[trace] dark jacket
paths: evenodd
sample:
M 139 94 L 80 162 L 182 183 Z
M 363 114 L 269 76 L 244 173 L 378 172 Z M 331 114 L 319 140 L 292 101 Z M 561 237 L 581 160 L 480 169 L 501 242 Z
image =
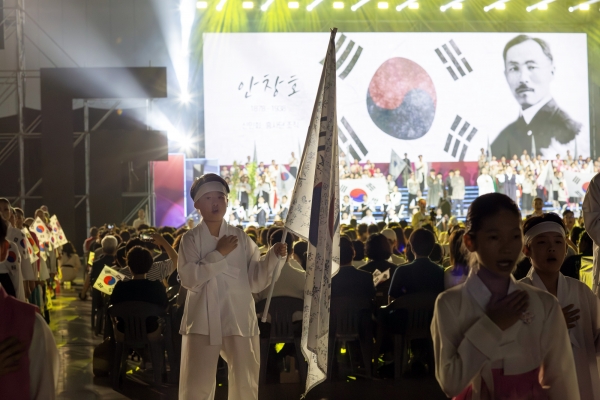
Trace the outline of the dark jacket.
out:
M 92 264 L 92 269 L 90 275 L 90 280 L 92 287 L 99 276 L 106 265 L 107 266 L 112 267 L 115 263 L 115 257 L 111 255 L 104 255 Z
M 396 269 L 396 265 L 387 261 L 383 260 L 379 261 L 372 260 L 358 269 L 361 271 L 366 271 L 372 274 L 375 270 L 379 270 L 380 272 L 384 272 L 390 269 L 390 274 L 393 274 L 395 269 Z
M 572 141 L 579 132 L 582 125 L 571 118 L 567 113 L 560 109 L 554 100 L 551 100 L 541 108 L 528 125 L 522 116 L 506 127 L 494 141 L 491 146 L 492 153 L 498 157 L 503 155 L 509 157 L 515 154 L 519 154 L 526 150 L 531 154 L 534 154 L 532 146 L 532 136 L 535 141 L 535 154 L 540 154 L 542 149 L 550 147 L 551 139 L 554 139 L 562 144 L 566 144 Z
M 371 299 L 375 298 L 375 287 L 374 287 L 372 274 L 368 272 L 359 270 L 352 266 L 343 266 L 335 276 L 333 277 L 331 285 L 331 297 L 343 297 L 347 296 L 358 297 L 367 297 Z
M 131 280 L 117 282 L 110 298 L 110 304 L 117 304 L 132 301 L 139 301 L 154 304 L 166 308 L 168 301 L 166 294 L 166 290 L 163 284 L 158 281 L 152 281 L 145 279 L 135 279 Z M 147 332 L 154 332 L 158 327 L 158 322 L 156 318 L 148 318 L 146 322 Z M 117 327 L 119 331 L 124 332 L 124 326 L 123 321 L 118 320 Z
M 390 286 L 389 295 L 393 298 L 397 298 L 405 294 L 411 294 L 423 292 L 427 292 L 440 293 L 444 291 L 444 271 L 442 267 L 427 258 L 420 258 L 408 264 L 398 267 L 394 273 Z

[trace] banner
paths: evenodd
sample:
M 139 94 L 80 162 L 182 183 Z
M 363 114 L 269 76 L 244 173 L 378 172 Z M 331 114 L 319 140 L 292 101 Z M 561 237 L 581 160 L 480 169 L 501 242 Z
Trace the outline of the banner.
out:
M 306 385 L 306 393 L 326 379 L 327 373 L 331 279 L 339 269 L 339 173 L 336 104 L 336 81 L 335 40 L 336 29 L 331 34 L 307 136 L 296 183 L 285 227 L 290 231 L 307 240 L 309 244 L 304 292 L 304 305 L 301 346 L 302 352 L 308 363 L 308 371 Z
M 590 134 L 587 36 L 582 33 L 528 33 L 529 37 L 544 41 L 553 61 L 532 41 L 531 56 L 536 58 L 535 76 L 523 89 L 508 72 L 505 47 L 523 34 L 500 32 L 345 32 L 337 36 L 338 118 L 340 146 L 349 157 L 364 162 L 389 163 L 391 149 L 415 161 L 420 153 L 426 153 L 428 162 L 477 161 L 481 149 L 491 147 L 497 157 L 522 154 L 523 147 L 503 145 L 502 132 L 531 144 L 532 137 L 543 150 L 536 153 L 553 160 L 556 154 L 590 155 Z M 274 157 L 278 163 L 287 163 L 290 153 L 297 150 L 297 142 L 305 137 L 305 122 L 310 118 L 323 63 L 319 45 L 326 37 L 326 33 L 204 33 L 204 93 L 206 156 L 219 159 L 221 165 L 231 165 L 234 160 L 245 160 L 252 154 L 255 141 L 258 161 L 268 162 Z M 512 134 L 523 106 L 549 100 L 548 107 L 537 114 L 532 128 Z M 568 130 L 572 127 L 577 140 L 565 142 L 560 130 Z M 552 124 L 552 110 L 567 116 L 564 123 Z M 542 141 L 537 135 L 546 130 L 557 141 Z
M 406 164 L 394 150 L 392 150 L 390 163 L 389 170 L 389 174 L 392 175 L 394 181 L 397 179 L 404 170 L 407 165 Z
M 370 203 L 371 202 L 375 204 L 382 204 L 385 200 L 385 196 L 389 193 L 387 183 L 384 178 L 370 178 L 366 179 L 348 179 L 340 180 L 340 196 L 343 200 L 344 196 L 349 196 L 350 200 L 358 204 L 362 203 L 367 197 Z
M 93 287 L 98 290 L 106 294 L 111 295 L 113 291 L 115 286 L 118 282 L 126 279 L 126 276 L 122 274 L 107 266 L 105 266 L 99 276 L 96 280 Z
M 590 181 L 595 175 L 595 173 L 584 172 L 564 171 L 563 174 L 566 184 L 567 193 L 569 197 L 576 197 L 583 198 L 589 186 Z

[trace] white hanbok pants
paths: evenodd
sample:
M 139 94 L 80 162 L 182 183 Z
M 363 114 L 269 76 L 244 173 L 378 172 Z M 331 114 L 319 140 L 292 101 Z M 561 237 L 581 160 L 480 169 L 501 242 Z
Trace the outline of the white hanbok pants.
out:
M 228 365 L 228 400 L 258 400 L 258 386 L 260 362 L 260 347 L 259 334 L 252 337 L 230 336 L 222 337 L 222 345 L 210 345 L 210 339 L 208 335 L 189 334 L 182 336 L 181 371 L 179 387 L 179 400 L 213 400 L 215 395 L 217 365 L 220 354 Z

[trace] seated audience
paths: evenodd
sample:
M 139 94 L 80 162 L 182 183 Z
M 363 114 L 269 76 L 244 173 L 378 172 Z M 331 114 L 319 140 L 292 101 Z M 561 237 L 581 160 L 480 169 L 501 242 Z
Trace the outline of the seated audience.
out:
M 78 275 L 81 268 L 81 262 L 79 257 L 76 252 L 75 248 L 71 242 L 67 242 L 62 246 L 62 250 L 60 262 L 63 282 L 72 282 Z
M 302 240 L 294 243 L 293 249 L 292 258 L 301 266 L 303 270 L 306 270 L 306 265 L 308 254 L 308 242 Z
M 390 269 L 390 274 L 393 274 L 396 265 L 388 261 L 392 254 L 391 248 L 387 238 L 383 234 L 375 233 L 368 238 L 366 246 L 366 252 L 369 262 L 360 268 L 360 270 L 368 272 L 372 274 L 376 269 L 383 273 Z
M 366 264 L 366 261 L 364 260 L 365 256 L 365 247 L 364 243 L 360 240 L 356 240 L 352 242 L 354 251 L 355 253 L 354 259 L 352 263 L 357 268 L 359 268 Z
M 381 232 L 387 239 L 391 247 L 392 252 L 391 256 L 388 261 L 396 265 L 400 265 L 406 263 L 406 259 L 397 252 L 397 235 L 395 231 L 391 229 L 383 229 Z
M 428 258 L 434 246 L 435 238 L 432 232 L 422 228 L 414 231 L 411 235 L 409 241 L 412 251 L 415 257 L 414 261 L 396 269 L 393 276 L 389 291 L 389 302 L 403 295 L 425 292 L 441 293 L 444 289 L 444 272 L 441 266 L 433 262 Z
M 468 253 L 463 244 L 463 236 L 465 232 L 462 228 L 453 232 L 450 236 L 449 242 L 450 262 L 450 266 L 444 272 L 444 284 L 445 290 L 465 282 L 469 273 Z
M 155 304 L 163 307 L 167 307 L 167 299 L 165 287 L 158 281 L 147 280 L 146 275 L 150 270 L 154 262 L 150 251 L 140 246 L 134 246 L 127 254 L 127 265 L 133 275 L 133 279 L 125 281 L 117 282 L 110 298 L 110 305 L 119 304 L 124 302 L 135 301 L 145 302 Z M 158 329 L 158 322 L 156 318 L 153 319 L 149 318 L 146 322 L 147 331 L 152 332 Z M 124 323 L 118 320 L 117 327 L 119 331 L 124 332 Z
M 147 241 L 139 239 L 133 239 L 129 241 L 126 247 L 127 251 L 136 246 L 140 246 L 146 248 L 154 246 L 158 246 L 164 248 L 169 256 L 169 260 L 154 262 L 147 274 L 147 279 L 153 281 L 162 281 L 170 276 L 177 268 L 177 263 L 178 257 L 177 253 L 162 235 L 155 233 L 151 235 L 153 241 Z M 133 275 L 128 266 L 119 271 L 122 274 L 131 279 Z
M 367 297 L 371 299 L 375 298 L 375 288 L 373 282 L 373 278 L 370 273 L 356 269 L 352 264 L 355 254 L 353 244 L 347 237 L 342 236 L 340 239 L 340 271 L 332 278 L 331 285 L 331 297 Z

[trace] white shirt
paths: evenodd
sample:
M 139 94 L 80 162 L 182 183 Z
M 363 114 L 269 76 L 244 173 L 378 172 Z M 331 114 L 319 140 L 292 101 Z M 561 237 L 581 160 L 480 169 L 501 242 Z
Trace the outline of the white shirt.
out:
M 148 224 L 145 218 L 145 216 L 142 220 L 142 218 L 138 218 L 134 220 L 133 225 L 134 228 L 137 229 L 138 229 L 140 225 L 144 224 Z
M 520 113 L 525 121 L 528 125 L 530 124 L 532 120 L 542 107 L 547 104 L 551 99 L 552 101 L 552 96 L 549 94 L 546 96 L 541 100 L 537 103 L 524 110 L 520 109 Z
M 27 237 L 22 231 L 15 227 L 9 224 L 7 233 L 6 240 L 14 244 L 20 256 L 21 273 L 24 281 L 35 281 L 37 276 L 37 267 L 35 272 L 28 253 L 26 241 L 28 241 Z
M 369 216 L 367 215 L 361 219 L 360 222 L 360 223 L 364 223 L 368 225 L 372 224 L 376 224 L 376 222 L 377 222 L 373 216 Z
M 556 299 L 550 294 L 517 281 L 511 276 L 508 293 L 524 289 L 529 295 L 528 313 L 533 319 L 527 324 L 521 320 L 503 332 L 487 315 L 485 311 L 492 294 L 473 270 L 464 283 L 447 290 L 437 297 L 431 329 L 434 346 L 436 377 L 441 387 L 448 397 L 457 396 L 472 383 L 473 389 L 472 400 L 488 400 L 494 397 L 482 389 L 482 379 L 490 393 L 494 392 L 492 368 L 502 368 L 505 375 L 519 375 L 541 367 L 543 371 L 542 386 L 548 387 L 547 392 L 550 400 L 579 399 L 579 391 L 569 339 L 562 311 Z
M 273 291 L 272 297 L 289 297 L 304 300 L 304 286 L 306 278 L 306 273 L 298 262 L 290 258 L 284 265 L 280 271 L 280 275 L 276 278 L 276 282 Z M 267 298 L 269 293 L 269 286 L 267 288 L 255 296 L 255 300 L 258 302 Z M 292 321 L 302 321 L 302 312 L 295 312 L 292 316 Z M 267 318 L 267 322 L 270 322 L 270 314 Z
M 263 290 L 270 284 L 278 259 L 271 249 L 262 259 L 257 245 L 241 230 L 222 222 L 218 238 L 213 237 L 202 219 L 199 225 L 186 233 L 181 242 L 179 252 L 178 270 L 182 286 L 188 290 L 185 308 L 180 329 L 180 334 L 195 334 L 210 335 L 211 346 L 221 344 L 222 337 L 236 335 L 251 338 L 259 333 L 252 293 L 258 293 Z M 237 235 L 239 245 L 225 257 L 215 249 L 218 241 L 223 235 Z
M 574 358 L 578 381 L 581 400 L 600 400 L 600 378 L 597 360 L 597 356 L 600 351 L 600 301 L 584 283 L 559 273 L 557 293 L 557 298 L 561 308 L 574 304 L 573 309 L 579 309 L 580 320 L 576 321 L 576 326 L 568 331 Z M 526 277 L 520 281 L 542 290 L 547 291 L 546 287 L 533 267 L 532 267 Z
M 491 176 L 487 174 L 481 174 L 477 179 L 477 184 L 479 188 L 479 196 L 490 193 L 494 193 L 495 191 L 493 180 Z
M 30 398 L 33 400 L 54 400 L 57 386 L 59 371 L 59 357 L 58 350 L 51 331 L 46 322 L 39 313 L 35 313 L 35 319 L 32 340 L 28 352 L 30 363 L 29 367 L 30 379 Z

